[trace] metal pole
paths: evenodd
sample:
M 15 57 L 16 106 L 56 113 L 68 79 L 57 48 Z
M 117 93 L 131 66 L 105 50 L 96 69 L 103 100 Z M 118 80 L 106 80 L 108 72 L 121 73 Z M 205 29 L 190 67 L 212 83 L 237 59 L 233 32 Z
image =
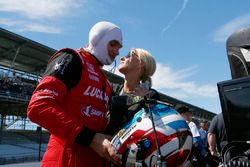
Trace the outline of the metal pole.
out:
M 23 129 L 26 130 L 26 118 L 23 118 L 24 124 L 23 125 Z
M 155 140 L 155 142 L 157 150 L 157 156 L 156 154 L 157 158 L 156 167 L 167 167 L 167 165 L 165 161 L 163 159 L 162 152 L 161 154 L 160 146 L 158 140 L 156 129 L 154 122 L 153 112 L 150 109 L 150 101 L 147 101 L 146 97 L 145 99 L 144 97 L 145 103 L 145 108 L 144 108 L 146 113 L 149 114 L 150 114 L 149 117 L 152 123 L 153 132 Z
M 2 113 L 1 115 L 1 121 L 0 134 L 0 143 L 1 145 L 3 139 L 3 135 L 4 121 L 4 117 Z
M 16 58 L 19 52 L 21 47 L 18 47 L 16 51 L 15 55 L 11 63 L 11 67 L 10 65 L 8 72 L 8 77 L 10 72 L 10 71 L 14 65 Z
M 42 127 L 38 126 L 40 127 L 37 127 L 37 131 L 39 134 L 39 148 L 38 157 L 38 161 L 42 160 L 41 159 L 41 151 L 42 137 Z
M 0 145 L 2 142 L 3 133 L 4 119 L 2 113 L 1 115 L 1 121 L 0 134 Z

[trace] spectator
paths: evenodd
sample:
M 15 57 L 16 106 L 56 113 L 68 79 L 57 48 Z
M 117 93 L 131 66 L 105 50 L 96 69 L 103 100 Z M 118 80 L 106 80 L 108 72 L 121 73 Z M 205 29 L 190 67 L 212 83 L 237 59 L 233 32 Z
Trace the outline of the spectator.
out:
M 177 104 L 175 107 L 175 108 L 182 116 L 185 119 L 189 126 L 192 134 L 193 136 L 193 145 L 190 159 L 193 166 L 202 167 L 206 166 L 205 165 L 204 158 L 206 154 L 206 151 L 201 139 L 201 137 L 198 129 L 195 123 L 191 121 L 191 113 L 190 109 L 186 106 L 181 104 Z
M 221 112 L 220 114 L 216 115 L 213 119 L 210 125 L 208 132 L 208 140 L 209 150 L 212 156 L 214 156 L 219 155 L 216 153 L 221 153 L 222 149 L 227 143 L 227 139 L 225 126 L 223 116 Z
M 199 131 L 201 139 L 203 144 L 206 149 L 208 148 L 207 139 L 207 129 L 208 131 L 207 126 L 207 121 L 201 120 L 199 125 L 200 127 Z

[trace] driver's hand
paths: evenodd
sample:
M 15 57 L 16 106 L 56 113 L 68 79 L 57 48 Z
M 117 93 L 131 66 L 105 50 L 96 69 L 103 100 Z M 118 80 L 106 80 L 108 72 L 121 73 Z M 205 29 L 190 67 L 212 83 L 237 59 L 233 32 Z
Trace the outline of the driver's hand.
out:
M 111 136 L 102 134 L 100 133 L 96 133 L 90 145 L 91 148 L 101 157 L 105 158 L 107 160 L 112 162 L 117 165 L 121 165 L 122 163 L 120 159 L 116 153 L 115 152 L 111 144 L 110 139 L 111 141 Z

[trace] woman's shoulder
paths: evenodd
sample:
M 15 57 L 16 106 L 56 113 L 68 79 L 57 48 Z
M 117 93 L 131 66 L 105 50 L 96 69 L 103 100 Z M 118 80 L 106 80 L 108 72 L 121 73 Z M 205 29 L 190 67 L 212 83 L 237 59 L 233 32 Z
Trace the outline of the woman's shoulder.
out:
M 157 100 L 160 100 L 160 96 L 159 92 L 154 89 L 150 88 L 148 95 L 148 99 L 149 98 Z

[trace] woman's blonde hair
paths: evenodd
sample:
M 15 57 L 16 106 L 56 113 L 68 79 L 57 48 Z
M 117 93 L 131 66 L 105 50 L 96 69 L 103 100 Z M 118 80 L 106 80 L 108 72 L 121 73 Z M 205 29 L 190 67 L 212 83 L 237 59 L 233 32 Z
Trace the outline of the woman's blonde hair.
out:
M 149 81 L 150 82 L 150 86 L 152 85 L 152 81 L 151 77 L 152 77 L 156 70 L 156 63 L 154 57 L 147 51 L 143 49 L 139 48 L 134 48 L 132 49 L 131 50 L 131 55 L 134 52 L 144 64 L 144 71 L 140 79 L 142 83 L 143 82 Z

